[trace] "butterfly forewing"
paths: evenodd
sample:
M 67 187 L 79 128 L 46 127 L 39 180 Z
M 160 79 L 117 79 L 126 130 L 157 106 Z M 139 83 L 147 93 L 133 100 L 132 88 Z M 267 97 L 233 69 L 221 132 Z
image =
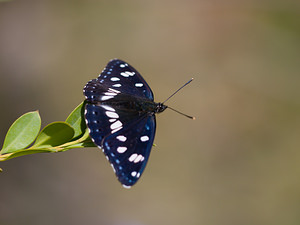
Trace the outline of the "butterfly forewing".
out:
M 149 86 L 140 74 L 140 73 L 127 63 L 123 61 L 118 59 L 114 59 L 109 62 L 98 78 L 98 82 L 103 85 L 120 91 L 124 94 L 127 94 L 133 96 L 143 97 L 148 99 L 153 100 L 153 94 Z
M 91 138 L 95 144 L 103 150 L 107 158 L 110 162 L 119 180 L 125 187 L 129 187 L 136 183 L 145 168 L 152 146 L 155 134 L 156 127 L 154 109 L 157 105 L 153 101 L 153 94 L 149 86 L 138 72 L 131 66 L 127 63 L 118 59 L 114 59 L 109 62 L 98 78 L 90 81 L 84 88 L 84 94 L 86 98 L 85 115 L 87 126 L 89 130 Z

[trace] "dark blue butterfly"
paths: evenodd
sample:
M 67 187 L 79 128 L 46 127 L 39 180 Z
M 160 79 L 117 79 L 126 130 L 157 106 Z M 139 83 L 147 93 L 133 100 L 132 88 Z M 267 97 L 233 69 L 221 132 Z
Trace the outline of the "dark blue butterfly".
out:
M 127 63 L 118 59 L 113 59 L 107 65 L 98 78 L 88 82 L 84 89 L 84 94 L 86 99 L 85 114 L 86 123 L 92 140 L 98 147 L 102 149 L 110 163 L 118 179 L 124 186 L 128 188 L 135 184 L 142 174 L 147 163 L 153 143 L 156 129 L 155 113 L 163 112 L 168 107 L 160 103 L 155 103 L 153 94 L 149 86 L 139 73 L 131 66 Z

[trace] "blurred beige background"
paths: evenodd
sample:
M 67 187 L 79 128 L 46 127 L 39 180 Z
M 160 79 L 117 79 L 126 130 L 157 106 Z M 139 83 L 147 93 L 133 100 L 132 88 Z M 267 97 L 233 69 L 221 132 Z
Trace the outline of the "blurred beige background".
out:
M 162 101 L 191 77 L 195 78 L 194 82 L 168 102 L 170 106 L 196 117 L 194 122 L 168 110 L 157 116 L 156 148 L 154 147 L 146 170 L 139 182 L 130 191 L 122 188 L 101 151 L 95 148 L 71 150 L 64 153 L 25 156 L 0 163 L 4 171 L 0 176 L 0 225 L 102 224 L 109 225 L 154 225 L 161 224 L 180 225 L 184 224 L 195 225 L 261 225 L 296 225 L 300 224 L 300 100 L 300 4 L 298 0 L 257 1 L 204 1 L 155 0 L 149 1 L 102 1 L 16 0 L 0 3 L 0 98 L 1 102 L 0 123 L 0 143 L 2 144 L 8 128 L 15 119 L 24 113 L 38 109 L 42 117 L 43 126 L 54 121 L 63 120 L 83 99 L 82 88 L 89 79 L 96 78 L 111 58 L 119 58 L 129 62 L 142 74 L 152 88 L 157 101 Z

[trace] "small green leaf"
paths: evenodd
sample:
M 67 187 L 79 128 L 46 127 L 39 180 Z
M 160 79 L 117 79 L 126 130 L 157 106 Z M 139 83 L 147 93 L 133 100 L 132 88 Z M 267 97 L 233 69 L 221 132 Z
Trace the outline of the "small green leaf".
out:
M 37 138 L 36 142 L 35 143 L 31 148 L 35 148 L 37 147 L 41 148 L 52 147 L 60 145 L 65 143 L 69 141 L 73 138 L 74 134 L 75 133 L 73 128 L 68 124 L 64 122 L 53 122 L 45 127 L 41 132 Z
M 57 147 L 58 149 L 59 147 L 58 151 L 65 151 L 69 149 L 76 148 L 92 147 L 96 147 L 94 143 L 92 141 L 89 135 L 89 131 L 86 127 L 86 129 L 82 136 L 79 138 L 70 142 L 68 142 Z
M 41 125 L 41 119 L 37 110 L 33 112 L 30 112 L 23 115 L 16 120 L 9 129 L 7 133 L 4 141 L 3 148 L 0 154 L 11 153 L 17 150 L 23 149 L 29 146 L 35 139 L 39 132 Z
M 83 102 L 77 106 L 70 114 L 66 120 L 65 122 L 72 126 L 75 132 L 74 134 L 74 138 L 78 137 L 78 136 L 82 135 L 86 128 L 86 124 L 85 123 L 83 113 L 84 107 L 84 102 Z

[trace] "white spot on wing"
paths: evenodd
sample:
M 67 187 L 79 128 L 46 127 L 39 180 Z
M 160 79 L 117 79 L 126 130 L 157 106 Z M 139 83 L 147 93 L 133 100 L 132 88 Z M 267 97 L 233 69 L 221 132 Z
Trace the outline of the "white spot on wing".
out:
M 127 149 L 127 147 L 118 147 L 117 150 L 117 152 L 122 153 L 124 153 Z
M 101 101 L 103 101 L 113 98 L 113 96 L 102 96 L 101 99 Z
M 112 130 L 122 127 L 123 124 L 118 120 L 112 124 L 111 125 L 110 127 Z
M 119 115 L 117 113 L 109 111 L 106 111 L 105 113 L 108 117 L 113 118 L 119 118 Z M 122 124 L 121 123 L 121 125 L 122 125 Z M 113 129 L 113 128 L 112 127 L 112 129 Z
M 122 135 L 120 135 L 116 137 L 119 141 L 124 142 L 128 139 L 124 136 Z
M 145 135 L 146 136 L 143 136 L 139 139 L 143 142 L 145 142 L 149 140 L 149 137 Z
M 129 77 L 129 75 L 124 72 L 121 72 L 120 75 L 124 77 Z
M 136 171 L 132 171 L 131 174 L 132 177 L 134 177 L 138 174 L 137 173 Z
M 131 188 L 131 186 L 123 185 L 124 188 L 129 189 Z
M 141 83 L 136 83 L 135 86 L 138 87 L 142 87 L 144 85 Z
M 131 155 L 128 160 L 131 162 L 133 162 L 136 158 L 136 157 L 139 155 L 135 153 Z
M 116 119 L 109 119 L 109 123 L 110 121 L 112 123 L 116 121 Z
M 120 75 L 124 77 L 134 76 L 135 74 L 135 72 L 125 71 L 126 72 L 121 72 Z
M 141 155 L 139 155 L 135 158 L 134 163 L 137 163 L 144 160 L 141 159 L 145 158 Z
M 111 86 L 115 87 L 121 87 L 123 85 L 119 84 L 115 84 Z
M 114 81 L 119 81 L 120 79 L 116 77 L 113 77 L 109 80 Z
M 127 71 L 125 73 L 129 75 L 130 76 L 136 75 L 135 74 L 135 72 L 131 72 Z
M 114 111 L 116 110 L 111 107 L 107 105 L 100 105 L 101 107 L 109 111 L 111 111 L 116 112 Z

